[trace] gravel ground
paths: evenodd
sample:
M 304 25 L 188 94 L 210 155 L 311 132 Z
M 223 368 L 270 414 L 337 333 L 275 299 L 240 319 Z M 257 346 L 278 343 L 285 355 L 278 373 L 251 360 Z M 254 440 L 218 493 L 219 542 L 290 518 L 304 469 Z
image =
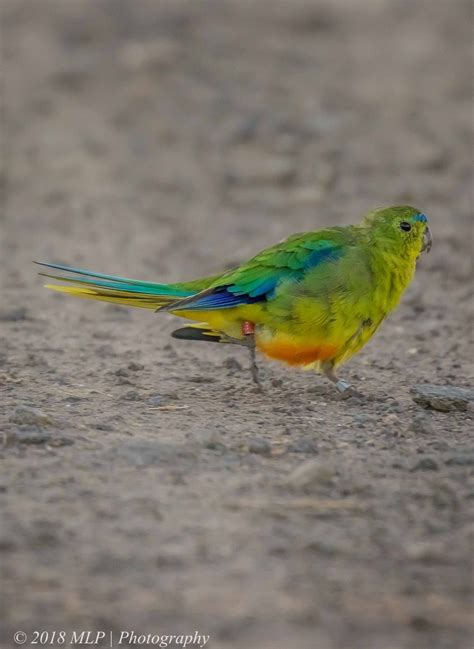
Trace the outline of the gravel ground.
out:
M 3 299 L 0 307 L 1 481 L 2 647 L 13 646 L 13 631 L 82 630 L 118 632 L 210 634 L 213 649 L 466 649 L 471 647 L 474 468 L 472 392 L 450 394 L 452 386 L 471 390 L 471 162 L 470 3 L 462 0 L 358 1 L 100 1 L 1 0 L 3 96 L 1 192 L 5 195 L 2 252 Z M 246 351 L 169 339 L 176 322 L 172 317 L 72 299 L 45 291 L 30 260 L 52 260 L 138 278 L 164 281 L 190 278 L 233 265 L 292 232 L 357 221 L 369 208 L 411 202 L 429 215 L 435 242 L 398 310 L 345 372 L 366 397 L 341 402 L 323 378 L 270 363 L 264 363 L 265 394 L 257 393 L 250 382 Z

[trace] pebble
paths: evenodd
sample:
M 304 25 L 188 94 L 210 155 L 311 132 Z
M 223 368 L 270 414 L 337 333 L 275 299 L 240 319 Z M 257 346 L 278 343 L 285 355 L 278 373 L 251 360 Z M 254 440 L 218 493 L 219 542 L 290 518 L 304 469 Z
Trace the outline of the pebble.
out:
M 312 454 L 314 455 L 318 453 L 317 445 L 311 440 L 300 438 L 302 439 L 297 439 L 291 442 L 287 447 L 287 452 L 299 453 Z
M 156 394 L 152 395 L 151 394 L 147 401 L 148 404 L 152 406 L 161 406 L 169 402 L 169 398 L 168 395 Z
M 437 462 L 433 459 L 429 457 L 420 459 L 411 469 L 411 471 L 416 471 L 420 470 L 427 471 L 435 471 L 439 470 L 439 466 Z
M 452 447 L 444 441 L 442 440 L 436 440 L 432 442 L 429 445 L 434 451 L 441 452 L 449 451 Z
M 370 424 L 374 420 L 371 416 L 363 414 L 359 414 L 361 415 L 355 415 L 353 419 L 357 427 L 362 429 L 366 427 L 366 424 Z M 350 399 L 351 403 L 353 398 Z
M 248 452 L 251 453 L 263 455 L 270 455 L 271 451 L 271 446 L 268 441 L 259 437 L 255 437 L 248 440 L 247 445 Z
M 140 394 L 135 390 L 129 390 L 121 397 L 124 399 L 130 401 L 137 401 L 142 400 L 142 398 Z
M 205 431 L 199 435 L 201 445 L 207 449 L 213 450 L 217 450 L 226 449 L 225 445 L 222 440 L 222 433 L 217 429 L 211 429 Z
M 329 557 L 338 555 L 343 554 L 348 551 L 342 545 L 328 539 L 316 539 L 306 543 L 303 547 L 304 550 Z
M 404 410 L 403 406 L 397 403 L 393 403 L 393 404 L 388 405 L 386 409 L 388 413 L 402 413 Z
M 333 485 L 337 476 L 334 468 L 326 462 L 318 460 L 309 460 L 302 463 L 295 468 L 288 476 L 285 482 L 286 486 L 298 489 L 308 489 L 315 486 L 324 486 L 328 487 Z
M 223 366 L 225 367 L 225 368 L 234 372 L 240 371 L 243 369 L 242 366 L 238 360 L 234 357 L 229 357 L 224 360 Z
M 197 375 L 195 376 L 189 376 L 188 375 L 187 380 L 193 383 L 200 384 L 214 383 L 217 382 L 217 379 L 211 376 L 201 375 Z
M 131 371 L 135 372 L 140 371 L 144 369 L 144 365 L 133 361 L 128 364 L 128 369 Z
M 421 434 L 430 434 L 434 433 L 432 424 L 431 419 L 427 414 L 423 413 L 417 413 L 410 424 L 410 428 L 413 432 Z
M 70 437 L 66 437 L 54 432 L 45 430 L 37 427 L 32 427 L 30 428 L 20 428 L 15 431 L 8 434 L 8 441 L 14 443 L 28 445 L 41 445 L 46 444 L 50 446 L 57 447 L 65 446 L 74 444 L 74 440 Z
M 464 411 L 468 410 L 468 406 L 474 402 L 474 393 L 470 390 L 453 386 L 440 386 L 428 384 L 416 385 L 411 388 L 412 398 L 419 405 L 427 409 L 432 409 L 444 412 L 455 411 Z
M 56 447 L 69 446 L 74 444 L 74 439 L 67 437 L 55 434 L 51 438 L 49 442 L 49 446 Z
M 22 425 L 45 426 L 50 425 L 54 423 L 51 417 L 50 417 L 41 410 L 30 406 L 17 406 L 10 417 L 10 421 L 17 424 Z
M 19 429 L 8 435 L 8 440 L 14 442 L 24 444 L 36 445 L 47 444 L 51 439 L 51 433 L 37 428 L 32 428 L 30 429 Z
M 445 464 L 449 466 L 470 466 L 474 465 L 474 454 L 468 455 L 462 455 L 454 455 L 446 459 Z
M 114 430 L 114 428 L 110 423 L 106 422 L 100 422 L 95 425 L 95 429 L 100 431 L 109 432 Z
M 27 311 L 26 307 L 16 307 L 16 308 L 1 310 L 0 313 L 0 320 L 3 321 L 13 322 L 27 319 Z
M 395 413 L 391 412 L 384 417 L 384 421 L 387 425 L 394 424 L 400 424 L 401 420 L 400 419 Z

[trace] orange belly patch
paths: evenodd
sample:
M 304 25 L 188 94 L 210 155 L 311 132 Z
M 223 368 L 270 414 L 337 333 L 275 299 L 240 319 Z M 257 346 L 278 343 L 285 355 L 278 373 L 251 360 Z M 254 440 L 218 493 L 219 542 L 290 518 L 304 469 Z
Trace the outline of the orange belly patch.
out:
M 257 340 L 257 348 L 269 357 L 278 360 L 283 361 L 291 365 L 305 365 L 319 361 L 331 360 L 336 355 L 338 348 L 333 345 L 325 344 L 315 345 L 299 344 L 295 342 L 283 341 L 276 339 L 266 341 L 262 340 Z

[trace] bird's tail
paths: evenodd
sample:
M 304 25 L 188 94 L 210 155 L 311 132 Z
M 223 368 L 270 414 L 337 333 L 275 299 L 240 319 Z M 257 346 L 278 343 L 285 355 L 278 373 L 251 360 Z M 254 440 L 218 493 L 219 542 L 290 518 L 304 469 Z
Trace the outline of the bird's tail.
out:
M 44 272 L 40 272 L 41 276 L 68 283 L 64 286 L 52 283 L 45 284 L 47 288 L 69 294 L 78 297 L 129 306 L 157 310 L 191 296 L 204 289 L 213 281 L 214 277 L 174 284 L 161 284 L 102 274 L 58 264 L 35 262 L 47 268 L 68 273 L 68 275 L 58 275 Z

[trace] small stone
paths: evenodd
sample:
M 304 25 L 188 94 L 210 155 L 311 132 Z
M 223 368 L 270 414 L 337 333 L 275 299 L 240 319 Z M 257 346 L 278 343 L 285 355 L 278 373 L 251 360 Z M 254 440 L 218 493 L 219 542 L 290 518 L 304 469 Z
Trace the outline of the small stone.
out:
M 59 435 L 53 435 L 50 440 L 49 442 L 49 446 L 54 447 L 58 447 L 69 446 L 74 444 L 74 440 L 72 438 Z
M 391 425 L 400 424 L 400 419 L 395 413 L 391 412 L 384 417 L 384 423 L 388 425 L 393 424 Z
M 160 406 L 167 402 L 166 396 L 157 394 L 149 397 L 148 402 L 151 405 L 157 407 L 155 406 Z
M 248 441 L 247 446 L 248 452 L 263 455 L 270 455 L 271 451 L 271 446 L 264 438 L 254 437 Z
M 410 428 L 413 432 L 421 434 L 433 434 L 433 429 L 431 419 L 427 414 L 423 413 L 417 413 L 410 424 Z
M 189 376 L 188 375 L 187 380 L 193 383 L 200 384 L 214 383 L 218 380 L 217 379 L 211 376 L 201 375 L 197 375 L 195 376 Z
M 423 615 L 414 615 L 409 618 L 409 623 L 411 627 L 418 631 L 426 631 L 434 626 L 433 621 L 427 617 Z
M 95 351 L 96 355 L 103 358 L 106 357 L 110 357 L 115 356 L 117 355 L 112 345 L 108 344 L 104 344 L 97 347 Z
M 365 428 L 366 424 L 370 423 L 373 419 L 369 416 L 364 414 L 359 414 L 361 415 L 355 415 L 353 419 L 354 422 L 357 427 L 362 429 Z M 353 402 L 353 398 L 348 399 L 351 403 Z
M 19 444 L 32 445 L 37 445 L 48 444 L 52 438 L 51 432 L 36 428 L 27 428 L 25 429 L 19 429 L 8 435 L 8 441 Z
M 95 425 L 95 429 L 98 430 L 102 431 L 109 432 L 114 430 L 114 428 L 110 423 L 104 422 L 100 422 Z
M 309 460 L 299 465 L 290 473 L 285 482 L 288 487 L 299 489 L 309 489 L 318 485 L 328 487 L 334 484 L 336 477 L 336 471 L 332 466 L 319 460 Z
M 116 385 L 119 386 L 130 386 L 134 385 L 133 381 L 132 381 L 125 377 L 121 376 L 118 376 L 116 380 Z
M 133 361 L 128 364 L 128 369 L 131 371 L 135 372 L 140 371 L 144 369 L 144 365 L 141 364 Z
M 434 451 L 441 452 L 449 451 L 452 447 L 443 440 L 436 440 L 431 443 L 430 444 L 430 448 L 434 450 Z
M 134 390 L 129 390 L 124 394 L 122 398 L 126 400 L 133 401 L 138 401 L 142 398 L 138 392 Z
M 318 453 L 317 446 L 312 440 L 301 438 L 293 441 L 288 445 L 287 450 L 288 452 L 299 453 L 312 454 L 314 455 Z
M 5 309 L 0 311 L 0 321 L 7 321 L 12 322 L 19 321 L 27 319 L 27 311 L 26 307 L 17 307 L 10 309 Z
M 396 460 L 391 463 L 391 466 L 396 469 L 404 469 L 405 467 L 404 463 L 398 460 Z
M 237 359 L 233 357 L 230 357 L 225 359 L 223 365 L 225 368 L 234 372 L 240 371 L 243 369 L 241 364 L 240 363 Z
M 19 406 L 15 408 L 14 412 L 10 417 L 10 421 L 20 425 L 46 426 L 52 424 L 53 422 L 49 416 L 39 409 L 28 406 Z
M 115 376 L 120 377 L 127 377 L 129 376 L 129 372 L 127 368 L 123 367 L 121 367 L 115 371 Z
M 75 395 L 68 395 L 63 401 L 69 404 L 69 405 L 80 402 L 86 400 L 86 397 Z
M 203 447 L 207 449 L 214 450 L 220 450 L 226 448 L 222 440 L 222 434 L 219 430 L 215 429 L 211 429 L 203 432 L 200 436 L 200 442 Z
M 439 466 L 437 462 L 433 459 L 429 457 L 421 459 L 417 464 L 412 467 L 411 471 L 416 471 L 420 470 L 427 471 L 435 471 L 439 470 Z
M 455 411 L 466 411 L 469 405 L 474 403 L 474 393 L 470 390 L 453 386 L 440 386 L 428 384 L 416 385 L 411 388 L 412 398 L 418 404 L 427 409 L 432 409 L 444 412 Z
M 74 439 L 62 435 L 54 431 L 42 429 L 34 426 L 32 427 L 21 427 L 7 435 L 7 443 L 10 444 L 35 445 L 47 445 L 53 447 L 60 447 L 74 444 Z
M 388 413 L 400 413 L 404 411 L 404 407 L 397 403 L 393 403 L 389 405 L 388 405 L 386 409 Z
M 316 539 L 306 543 L 303 547 L 304 550 L 329 557 L 344 553 L 345 549 L 340 545 L 328 539 Z
M 464 455 L 458 454 L 460 455 L 454 455 L 448 458 L 445 462 L 446 465 L 451 466 L 470 466 L 474 465 L 474 454 L 468 455 Z

